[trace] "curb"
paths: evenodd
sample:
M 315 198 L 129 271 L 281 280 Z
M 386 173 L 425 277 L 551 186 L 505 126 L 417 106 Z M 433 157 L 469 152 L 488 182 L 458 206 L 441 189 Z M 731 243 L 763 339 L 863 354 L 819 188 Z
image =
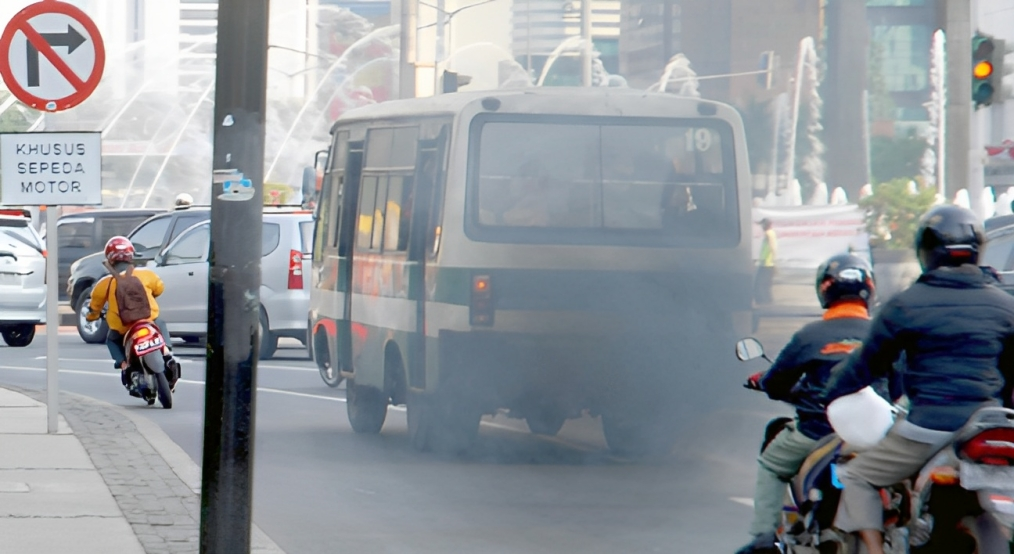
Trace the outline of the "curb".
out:
M 79 394 L 60 390 L 62 396 L 85 403 L 91 403 L 123 416 L 134 425 L 138 434 L 162 457 L 166 464 L 187 488 L 200 498 L 202 477 L 201 469 L 158 425 L 144 417 L 102 400 Z M 251 554 L 285 554 L 284 550 L 280 547 L 256 525 L 251 522 Z M 5 384 L 1 387 L 29 396 L 45 404 L 45 392 Z
M 202 486 L 202 473 L 201 469 L 182 448 L 172 441 L 158 425 L 144 417 L 103 401 L 75 393 L 65 392 L 69 396 L 80 397 L 100 404 L 123 415 L 133 422 L 138 431 L 163 458 L 180 480 L 196 494 L 200 497 Z M 256 525 L 251 524 L 251 553 L 274 554 L 285 554 L 285 552 Z

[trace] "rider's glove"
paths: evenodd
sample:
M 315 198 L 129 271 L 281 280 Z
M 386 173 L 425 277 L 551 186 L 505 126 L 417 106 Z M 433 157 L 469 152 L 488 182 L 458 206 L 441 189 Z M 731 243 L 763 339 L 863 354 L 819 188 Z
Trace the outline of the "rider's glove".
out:
M 94 322 L 101 318 L 101 314 L 97 312 L 91 311 L 89 311 L 86 315 L 86 320 L 90 322 Z
M 758 372 L 750 376 L 747 381 L 744 385 L 748 389 L 761 391 L 763 388 L 761 385 L 761 380 L 765 372 L 761 371 L 763 372 Z

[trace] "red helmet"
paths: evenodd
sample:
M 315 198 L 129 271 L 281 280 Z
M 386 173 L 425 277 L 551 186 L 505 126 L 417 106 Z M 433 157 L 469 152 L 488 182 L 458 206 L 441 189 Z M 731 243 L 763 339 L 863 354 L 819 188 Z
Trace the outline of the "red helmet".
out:
M 107 241 L 104 251 L 106 259 L 111 263 L 126 262 L 130 262 L 134 259 L 135 249 L 130 240 L 122 236 L 115 236 Z

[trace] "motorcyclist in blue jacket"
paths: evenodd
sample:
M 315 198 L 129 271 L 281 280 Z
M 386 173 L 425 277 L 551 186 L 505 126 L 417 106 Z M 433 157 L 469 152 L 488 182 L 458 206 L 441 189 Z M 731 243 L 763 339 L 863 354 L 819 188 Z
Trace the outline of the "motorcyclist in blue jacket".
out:
M 837 371 L 829 384 L 826 401 L 858 391 L 894 371 L 893 363 L 902 353 L 907 357 L 903 385 L 910 407 L 907 417 L 896 422 L 883 440 L 841 467 L 838 475 L 844 487 L 835 525 L 844 532 L 858 532 L 871 554 L 884 553 L 882 504 L 878 488 L 895 484 L 915 473 L 953 438 L 953 433 L 962 427 L 974 412 L 985 406 L 1010 405 L 1014 376 L 1014 299 L 996 286 L 996 272 L 976 265 L 985 244 L 984 229 L 978 217 L 967 209 L 949 205 L 933 208 L 919 222 L 915 246 L 923 272 L 916 283 L 886 303 L 874 321 L 861 350 Z
M 769 370 L 750 376 L 748 387 L 766 392 L 773 400 L 786 401 L 796 406 L 796 420 L 784 428 L 765 446 L 758 460 L 758 470 L 754 499 L 754 516 L 749 530 L 754 539 L 737 554 L 780 552 L 775 549 L 775 534 L 780 523 L 786 484 L 798 471 L 807 456 L 823 437 L 833 432 L 825 414 L 825 406 L 820 402 L 833 367 L 859 346 L 869 330 L 868 306 L 874 294 L 874 274 L 866 260 L 850 254 L 832 256 L 817 270 L 816 291 L 822 307 L 826 310 L 821 320 L 813 322 L 800 329 L 781 352 Z

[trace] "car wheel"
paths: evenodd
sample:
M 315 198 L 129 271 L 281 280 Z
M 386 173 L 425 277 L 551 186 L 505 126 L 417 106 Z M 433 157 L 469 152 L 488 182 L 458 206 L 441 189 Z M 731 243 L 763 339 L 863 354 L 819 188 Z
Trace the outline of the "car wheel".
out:
M 279 337 L 270 332 L 266 316 L 262 310 L 259 317 L 259 325 L 260 341 L 259 358 L 263 360 L 271 359 L 277 350 Z
M 0 331 L 5 342 L 11 347 L 26 347 L 30 345 L 34 338 L 36 330 L 35 325 L 27 324 L 20 324 L 3 327 Z
M 96 344 L 104 342 L 108 331 L 108 327 L 105 320 L 101 318 L 95 321 L 88 321 L 86 317 L 88 313 L 91 299 L 92 288 L 91 287 L 80 295 L 77 306 L 75 308 L 77 315 L 77 328 L 79 335 L 85 343 Z

